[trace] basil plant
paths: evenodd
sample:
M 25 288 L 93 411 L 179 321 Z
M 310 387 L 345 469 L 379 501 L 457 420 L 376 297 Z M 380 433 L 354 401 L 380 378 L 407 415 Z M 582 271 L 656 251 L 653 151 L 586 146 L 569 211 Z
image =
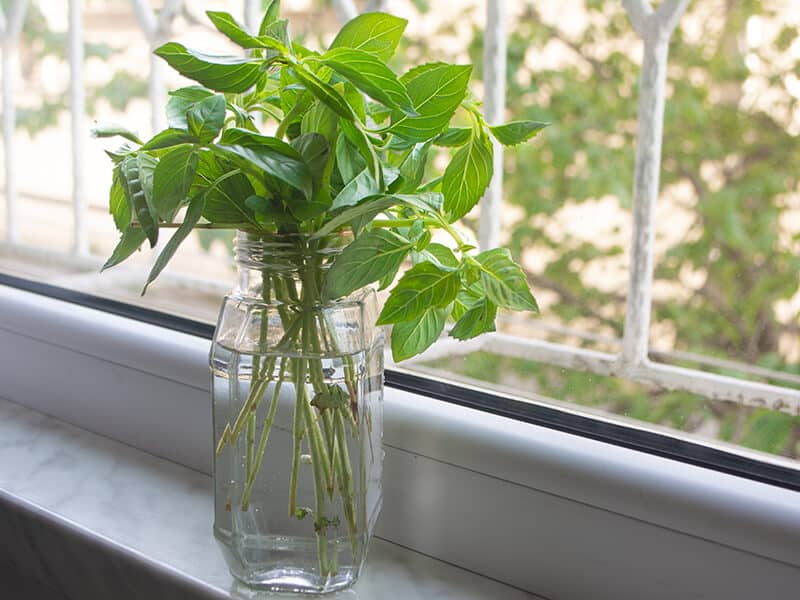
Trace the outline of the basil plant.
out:
M 154 52 L 184 76 L 200 84 L 171 91 L 166 108 L 169 127 L 143 142 L 133 132 L 113 125 L 93 130 L 97 137 L 122 136 L 128 142 L 110 155 L 115 165 L 109 207 L 121 239 L 103 268 L 120 264 L 147 241 L 154 248 L 164 229 L 175 229 L 152 268 L 146 285 L 155 280 L 192 229 L 228 229 L 250 232 L 305 233 L 317 238 L 342 230 L 352 231 L 352 239 L 327 273 L 320 293 L 329 298 L 342 297 L 372 282 L 388 289 L 406 258 L 413 263 L 390 292 L 377 324 L 393 326 L 392 350 L 395 361 L 420 354 L 440 336 L 448 319 L 455 321 L 449 335 L 462 340 L 493 330 L 498 308 L 534 311 L 538 309 L 522 271 L 505 248 L 478 251 L 463 239 L 455 224 L 477 204 L 493 176 L 493 138 L 506 146 L 532 139 L 546 124 L 529 120 L 488 126 L 468 88 L 472 66 L 435 62 L 419 65 L 398 76 L 387 65 L 399 43 L 407 21 L 385 13 L 365 13 L 346 23 L 325 52 L 314 51 L 290 39 L 287 20 L 279 18 L 279 0 L 272 0 L 257 32 L 250 32 L 226 12 L 207 12 L 216 29 L 246 51 L 240 56 L 215 56 L 169 41 Z M 441 176 L 426 179 L 434 147 L 452 148 L 452 158 Z M 431 240 L 438 229 L 453 239 L 449 246 Z M 468 126 L 448 126 L 458 111 L 467 117 Z

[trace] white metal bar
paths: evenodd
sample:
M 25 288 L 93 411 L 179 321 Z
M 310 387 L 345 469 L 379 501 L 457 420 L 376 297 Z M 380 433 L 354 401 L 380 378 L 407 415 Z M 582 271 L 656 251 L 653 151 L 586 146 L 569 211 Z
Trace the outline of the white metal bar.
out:
M 357 16 L 359 13 L 357 8 L 352 0 L 332 0 L 332 4 L 337 16 L 338 21 L 343 24 Z
M 251 33 L 257 33 L 260 24 L 261 0 L 244 0 L 243 13 L 245 24 Z
M 14 142 L 16 113 L 13 95 L 13 67 L 16 63 L 16 45 L 7 39 L 8 33 L 3 38 L 2 53 L 0 60 L 0 78 L 2 78 L 2 108 L 3 116 L 2 120 L 5 182 L 4 191 L 6 210 L 6 240 L 12 244 L 18 242 L 17 207 L 17 190 Z
M 15 139 L 16 111 L 13 94 L 14 69 L 17 64 L 17 45 L 27 9 L 27 0 L 13 0 L 2 20 L 2 48 L 0 52 L 0 76 L 2 80 L 1 90 L 3 115 L 2 122 L 3 140 L 4 146 L 5 180 L 4 192 L 6 207 L 6 238 L 9 243 L 18 243 L 16 167 L 14 145 Z
M 555 365 L 565 368 L 586 371 L 606 376 L 613 376 L 655 386 L 662 389 L 685 391 L 713 399 L 728 401 L 747 406 L 766 408 L 800 415 L 800 390 L 756 382 L 685 368 L 648 362 L 640 365 L 630 365 L 620 361 L 617 355 L 524 338 L 507 334 L 495 333 L 486 336 L 482 349 L 497 354 Z
M 495 0 L 486 2 L 486 26 L 484 38 L 484 117 L 489 124 L 497 124 L 504 120 L 506 97 L 507 24 L 506 0 Z M 500 240 L 501 216 L 503 193 L 503 146 L 493 140 L 494 151 L 492 180 L 480 204 L 479 243 L 481 250 L 487 250 L 497 246 Z
M 86 122 L 85 115 L 85 94 L 83 72 L 84 55 L 82 17 L 82 0 L 69 0 L 69 32 L 68 36 L 70 75 L 69 89 L 71 124 L 73 191 L 73 212 L 74 216 L 73 231 L 73 252 L 78 255 L 87 255 L 89 247 L 88 238 L 88 202 L 85 190 L 85 167 L 84 163 Z
M 654 13 L 646 0 L 623 0 L 631 21 L 643 41 L 644 49 L 640 80 L 640 90 L 633 198 L 633 228 L 623 342 L 621 362 L 633 366 L 647 364 L 651 310 L 654 252 L 655 206 L 658 197 L 669 38 L 674 27 L 688 4 L 688 0 L 666 0 L 662 5 L 666 11 Z
M 148 0 L 131 0 L 132 6 L 140 26 L 152 50 L 166 41 L 171 32 L 172 22 L 179 12 L 183 4 L 183 0 L 165 0 L 157 17 Z M 150 58 L 150 71 L 148 79 L 148 95 L 151 111 L 151 124 L 152 134 L 166 128 L 166 119 L 164 113 L 164 107 L 166 103 L 166 90 L 163 82 L 165 69 L 162 60 L 151 53 Z

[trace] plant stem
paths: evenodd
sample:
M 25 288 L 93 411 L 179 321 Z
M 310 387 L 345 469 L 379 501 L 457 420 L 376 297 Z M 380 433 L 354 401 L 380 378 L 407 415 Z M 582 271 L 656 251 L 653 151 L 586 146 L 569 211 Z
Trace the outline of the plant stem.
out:
M 273 390 L 269 412 L 264 422 L 252 472 L 248 479 L 242 500 L 243 507 L 247 507 L 255 482 L 257 476 L 260 470 L 266 446 L 278 407 L 280 390 L 284 379 L 287 365 L 287 359 L 281 359 L 281 363 Z

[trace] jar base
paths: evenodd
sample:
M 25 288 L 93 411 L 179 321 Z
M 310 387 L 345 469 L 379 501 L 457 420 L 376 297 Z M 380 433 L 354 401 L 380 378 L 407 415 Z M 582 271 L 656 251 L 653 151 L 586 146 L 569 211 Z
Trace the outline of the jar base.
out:
M 315 573 L 289 567 L 253 571 L 243 574 L 231 569 L 231 574 L 241 584 L 251 589 L 276 593 L 294 593 L 314 595 L 327 594 L 348 588 L 355 583 L 357 576 L 351 569 L 340 569 L 338 574 L 323 578 Z

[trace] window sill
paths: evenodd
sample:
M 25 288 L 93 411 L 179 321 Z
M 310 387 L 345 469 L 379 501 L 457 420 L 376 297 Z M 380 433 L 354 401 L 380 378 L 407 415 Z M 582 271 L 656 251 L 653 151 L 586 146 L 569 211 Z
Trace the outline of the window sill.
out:
M 386 394 L 384 508 L 377 532 L 382 538 L 523 589 L 549 597 L 636 598 L 710 597 L 727 599 L 763 597 L 766 584 L 772 597 L 790 597 L 800 584 L 800 493 L 434 400 L 389 388 Z M 0 381 L 4 382 L 0 396 L 202 472 L 210 472 L 211 441 L 206 340 L 30 293 L 0 286 Z
M 0 540 L 0 565 L 6 564 L 4 586 L 13 592 L 17 580 L 53 590 L 53 597 L 82 598 L 191 598 L 195 600 L 248 597 L 248 590 L 237 587 L 227 570 L 209 528 L 211 484 L 208 476 L 76 428 L 14 404 L 0 400 Z M 365 572 L 351 593 L 339 594 L 345 598 L 401 598 L 411 600 L 428 598 L 489 600 L 534 598 L 528 594 L 377 538 L 372 545 Z

